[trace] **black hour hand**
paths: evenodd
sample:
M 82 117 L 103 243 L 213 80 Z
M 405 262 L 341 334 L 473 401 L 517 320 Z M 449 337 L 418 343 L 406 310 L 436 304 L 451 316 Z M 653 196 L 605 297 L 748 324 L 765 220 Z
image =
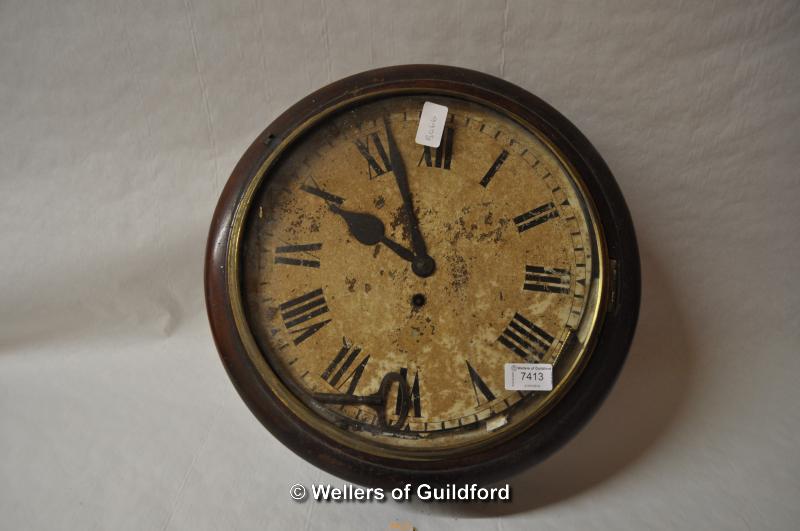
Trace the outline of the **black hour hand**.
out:
M 334 204 L 329 204 L 330 210 L 343 218 L 348 227 L 349 232 L 359 243 L 369 246 L 373 246 L 382 243 L 392 250 L 399 256 L 405 260 L 411 262 L 415 259 L 414 253 L 385 236 L 385 227 L 383 222 L 377 217 L 373 215 L 365 213 L 348 211 Z

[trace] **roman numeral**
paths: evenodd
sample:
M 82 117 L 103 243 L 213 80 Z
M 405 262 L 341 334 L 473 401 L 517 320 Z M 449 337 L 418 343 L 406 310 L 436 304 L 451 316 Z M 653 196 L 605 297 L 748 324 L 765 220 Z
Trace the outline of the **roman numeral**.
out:
M 357 347 L 351 347 L 343 337 L 343 345 L 332 361 L 320 376 L 332 386 L 338 389 L 343 385 L 349 381 L 349 385 L 345 394 L 353 395 L 370 358 L 369 354 L 358 364 L 348 376 L 342 379 L 361 353 L 361 349 Z
M 508 151 L 503 150 L 483 177 L 480 182 L 481 186 L 486 188 L 496 173 L 504 163 L 508 155 Z
M 474 369 L 467 360 L 466 363 L 473 388 L 477 404 L 480 405 L 481 402 L 478 396 L 478 390 L 481 393 L 487 402 L 494 400 L 495 396 L 485 382 L 481 378 L 475 369 Z
M 540 266 L 536 266 L 526 265 L 525 280 L 523 286 L 523 290 L 535 291 L 549 293 L 559 293 L 566 294 L 570 292 L 570 273 L 568 269 L 556 268 L 548 268 Z
M 321 249 L 322 243 L 313 243 L 311 244 L 305 244 L 280 246 L 275 249 L 275 254 L 274 263 L 278 264 L 295 265 L 316 268 L 320 268 L 320 262 L 318 258 L 310 253 L 313 251 L 317 251 Z M 306 255 L 311 258 L 299 258 L 288 256 L 278 256 L 282 254 L 290 254 L 293 253 L 301 253 Z
M 318 331 L 330 321 L 330 319 L 315 322 L 310 324 L 305 324 L 309 321 L 329 311 L 321 288 L 320 288 L 288 301 L 280 305 L 279 309 L 286 328 L 289 332 L 296 335 L 293 341 L 295 345 L 298 345 Z
M 329 203 L 333 203 L 340 206 L 344 201 L 344 199 L 321 189 L 312 178 L 308 180 L 304 184 L 300 186 L 301 190 L 321 198 Z
M 453 147 L 454 129 L 451 127 L 446 127 L 443 133 L 443 137 L 439 146 L 435 151 L 429 146 L 424 146 L 422 155 L 417 166 L 420 166 L 424 160 L 427 167 L 434 167 L 442 169 L 449 170 L 451 166 Z
M 500 343 L 519 356 L 526 359 L 530 357 L 540 360 L 550 347 L 555 338 L 517 312 L 514 317 L 498 339 Z
M 378 177 L 391 170 L 391 166 L 389 158 L 382 144 L 380 137 L 377 133 L 372 133 L 366 137 L 366 141 L 357 138 L 354 142 L 358 150 L 368 163 L 369 178 L 372 179 Z M 382 164 L 382 166 L 372 154 L 370 148 L 370 143 L 373 147 Z
M 410 386 L 411 392 L 410 397 L 411 403 L 409 409 L 409 417 L 421 417 L 420 391 L 418 371 L 415 371 L 413 383 Z M 408 383 L 408 368 L 401 368 L 399 372 L 402 378 Z M 400 393 L 398 393 L 396 404 L 395 412 L 398 416 L 401 411 Z
M 559 215 L 554 204 L 550 202 L 518 216 L 513 219 L 520 233 L 539 225 Z

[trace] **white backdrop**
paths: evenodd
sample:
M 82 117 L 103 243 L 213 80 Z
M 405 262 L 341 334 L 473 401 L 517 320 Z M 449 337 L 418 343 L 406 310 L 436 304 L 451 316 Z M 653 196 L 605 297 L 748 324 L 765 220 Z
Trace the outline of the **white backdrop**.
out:
M 389 529 L 392 522 L 409 522 L 419 529 L 790 529 L 800 519 L 800 293 L 795 282 L 800 256 L 800 10 L 796 2 L 467 2 L 244 1 L 180 0 L 158 2 L 1 0 L 0 5 L 0 505 L 0 529 L 27 529 Z M 588 427 L 556 456 L 513 480 L 515 502 L 504 506 L 436 506 L 419 503 L 328 504 L 291 502 L 287 489 L 294 482 L 340 482 L 307 464 L 277 442 L 246 409 L 225 374 L 208 331 L 202 292 L 203 249 L 211 213 L 228 174 L 250 141 L 289 104 L 330 81 L 368 68 L 413 62 L 442 63 L 478 69 L 518 84 L 552 103 L 584 132 L 608 161 L 628 201 L 638 234 L 643 266 L 643 311 L 629 361 L 610 398 Z

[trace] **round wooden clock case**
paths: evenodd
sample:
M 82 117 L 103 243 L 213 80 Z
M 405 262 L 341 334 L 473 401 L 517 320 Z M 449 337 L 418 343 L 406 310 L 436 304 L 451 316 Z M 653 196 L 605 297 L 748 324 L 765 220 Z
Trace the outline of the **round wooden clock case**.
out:
M 364 72 L 328 85 L 298 102 L 269 125 L 242 156 L 225 187 L 213 217 L 207 247 L 205 277 L 207 307 L 213 335 L 225 367 L 245 403 L 270 432 L 304 459 L 342 478 L 367 485 L 478 483 L 504 479 L 547 457 L 585 425 L 612 386 L 624 362 L 636 325 L 640 293 L 638 252 L 630 215 L 612 174 L 592 145 L 567 119 L 537 97 L 501 79 L 465 69 L 430 65 L 408 65 Z M 504 377 L 508 364 L 552 364 L 553 386 L 550 392 L 508 389 Z M 446 122 L 439 147 L 417 145 L 415 135 L 425 101 L 447 106 Z

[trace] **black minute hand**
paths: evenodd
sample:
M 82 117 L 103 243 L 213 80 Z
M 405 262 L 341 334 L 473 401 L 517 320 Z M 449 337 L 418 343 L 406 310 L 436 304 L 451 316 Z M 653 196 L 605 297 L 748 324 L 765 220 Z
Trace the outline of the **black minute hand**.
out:
M 390 163 L 402 198 L 407 220 L 407 225 L 411 238 L 411 246 L 414 253 L 414 259 L 412 263 L 412 270 L 417 276 L 426 277 L 432 275 L 435 270 L 435 262 L 428 254 L 424 239 L 421 233 L 414 209 L 412 197 L 403 161 L 387 120 L 384 115 L 384 123 L 387 139 Z

